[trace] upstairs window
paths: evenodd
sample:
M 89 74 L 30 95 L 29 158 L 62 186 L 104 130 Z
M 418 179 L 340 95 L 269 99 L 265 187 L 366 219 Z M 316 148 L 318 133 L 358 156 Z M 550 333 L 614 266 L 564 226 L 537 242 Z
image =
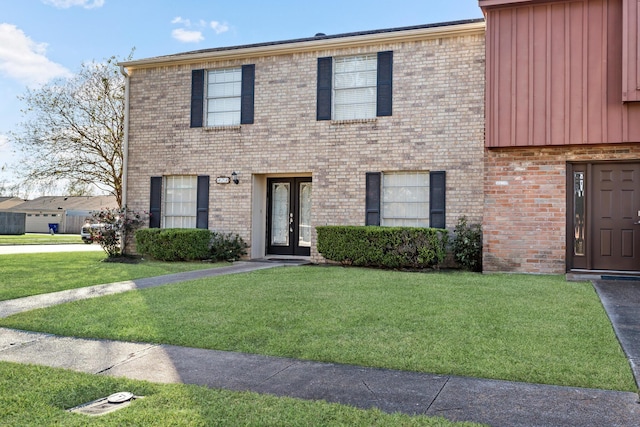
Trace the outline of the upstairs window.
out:
M 206 109 L 206 126 L 232 126 L 240 124 L 241 114 L 241 97 L 242 75 L 241 68 L 234 68 L 232 69 L 212 70 L 207 72 Z
M 387 51 L 372 54 L 343 57 L 332 57 L 318 58 L 317 91 L 317 120 L 358 120 L 392 115 L 392 85 L 393 51 Z
M 333 89 L 334 93 L 333 114 L 333 120 L 367 119 L 376 117 L 377 81 L 377 55 L 366 55 L 349 57 L 335 58 L 334 63 L 334 80 Z
M 191 124 L 191 128 L 204 127 L 237 126 L 243 124 L 252 124 L 254 120 L 254 101 L 255 65 L 251 64 L 229 69 L 203 70 L 192 70 L 191 107 Z

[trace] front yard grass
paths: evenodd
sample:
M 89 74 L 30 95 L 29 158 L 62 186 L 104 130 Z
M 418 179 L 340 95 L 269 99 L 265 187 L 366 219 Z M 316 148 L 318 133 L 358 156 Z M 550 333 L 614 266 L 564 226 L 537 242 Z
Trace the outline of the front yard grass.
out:
M 467 273 L 411 273 L 351 268 L 306 266 L 277 268 L 249 273 L 211 278 L 82 301 L 16 315 L 0 321 L 1 326 L 72 336 L 170 344 L 404 370 L 529 382 L 637 392 L 630 368 L 597 295 L 590 283 L 567 283 L 561 276 L 504 275 L 483 275 Z
M 135 264 L 102 262 L 106 257 L 105 252 L 68 252 L 66 253 L 53 253 L 0 255 L 0 301 L 22 297 L 76 288 L 155 276 L 218 266 L 227 264 L 218 264 L 191 262 L 176 263 L 145 261 Z
M 0 425 L 13 426 L 51 426 L 55 425 L 74 426 L 229 426 L 233 425 L 252 426 L 307 426 L 311 425 L 342 426 L 387 426 L 392 425 L 445 427 L 478 425 L 471 423 L 455 423 L 439 418 L 383 413 L 378 409 L 362 410 L 343 405 L 270 396 L 247 392 L 234 392 L 187 385 L 166 385 L 94 375 L 82 374 L 64 370 L 0 362 Z M 65 410 L 121 391 L 129 391 L 144 398 L 135 400 L 130 406 L 99 417 L 70 413 Z

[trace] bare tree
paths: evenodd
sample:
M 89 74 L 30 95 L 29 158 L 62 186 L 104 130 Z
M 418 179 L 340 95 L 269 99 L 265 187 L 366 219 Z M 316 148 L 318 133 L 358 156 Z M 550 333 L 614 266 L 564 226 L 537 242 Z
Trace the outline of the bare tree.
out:
M 29 89 L 19 98 L 27 105 L 23 113 L 26 120 L 20 124 L 20 131 L 10 133 L 9 138 L 26 159 L 16 170 L 25 181 L 36 182 L 67 179 L 73 186 L 79 187 L 93 185 L 115 196 L 119 207 L 122 203 L 123 155 L 125 101 L 125 80 L 117 64 L 118 58 L 112 57 L 101 63 L 83 63 L 79 73 L 69 78 L 56 80 L 39 88 Z

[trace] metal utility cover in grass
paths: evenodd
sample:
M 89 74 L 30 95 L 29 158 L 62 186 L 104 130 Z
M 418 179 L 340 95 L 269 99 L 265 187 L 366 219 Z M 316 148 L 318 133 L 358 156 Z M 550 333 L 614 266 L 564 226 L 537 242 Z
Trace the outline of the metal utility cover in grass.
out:
M 91 416 L 101 416 L 110 413 L 128 406 L 132 401 L 142 397 L 140 396 L 135 396 L 129 392 L 119 392 L 103 398 L 77 406 L 68 410 L 70 412 L 79 413 Z

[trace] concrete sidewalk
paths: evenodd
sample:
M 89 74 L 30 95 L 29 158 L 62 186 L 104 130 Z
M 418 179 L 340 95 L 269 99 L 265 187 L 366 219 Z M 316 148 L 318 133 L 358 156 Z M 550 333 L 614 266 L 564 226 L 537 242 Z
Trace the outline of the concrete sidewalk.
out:
M 640 404 L 635 393 L 540 385 L 370 368 L 174 346 L 72 338 L 0 328 L 0 360 L 64 368 L 82 372 L 158 382 L 194 384 L 217 388 L 264 393 L 307 399 L 318 399 L 365 408 L 376 407 L 384 411 L 445 417 L 455 421 L 471 421 L 497 426 L 640 426 Z M 216 269 L 202 270 L 60 293 L 0 303 L 0 316 L 77 299 L 88 298 L 131 289 L 139 289 L 214 275 L 229 274 L 279 266 L 287 263 L 247 262 Z M 628 354 L 633 365 L 640 329 L 633 326 L 640 304 L 640 286 L 629 288 L 629 284 L 596 282 L 594 284 L 613 323 L 623 345 L 636 346 Z M 619 313 L 636 314 L 623 316 Z
M 58 367 L 88 373 L 165 383 L 185 383 L 224 389 L 255 392 L 306 399 L 318 399 L 365 408 L 376 407 L 384 411 L 445 417 L 455 421 L 472 421 L 495 426 L 638 426 L 640 419 L 640 406 L 634 393 L 539 385 L 428 374 L 295 360 L 291 359 L 171 346 L 98 340 L 78 339 L 0 328 L 0 360 Z

